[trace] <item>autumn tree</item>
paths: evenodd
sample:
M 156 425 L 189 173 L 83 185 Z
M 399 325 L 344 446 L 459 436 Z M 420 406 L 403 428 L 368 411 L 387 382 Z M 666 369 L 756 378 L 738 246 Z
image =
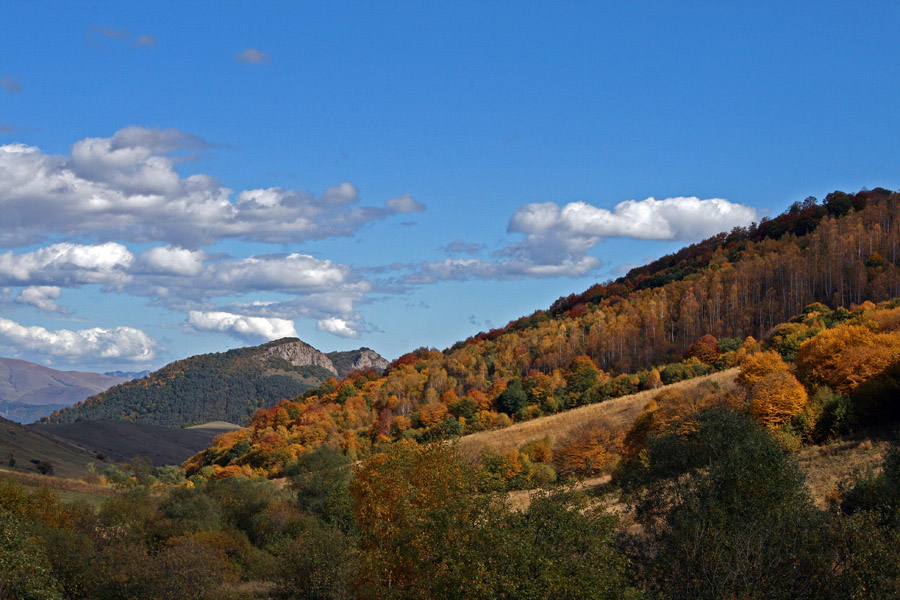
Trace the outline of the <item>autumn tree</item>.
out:
M 611 421 L 600 420 L 584 425 L 555 446 L 553 454 L 553 460 L 555 468 L 561 475 L 569 477 L 590 477 L 609 472 L 616 463 L 620 455 L 620 439 L 621 431 Z
M 768 351 L 749 355 L 741 362 L 741 371 L 736 381 L 745 389 L 751 414 L 767 427 L 775 427 L 802 413 L 809 399 L 805 389 L 790 371 L 790 367 L 784 361 L 779 353 L 774 351 Z
M 877 333 L 866 327 L 856 325 L 844 324 L 822 332 L 803 343 L 799 348 L 796 361 L 798 372 L 803 380 L 810 384 L 823 384 L 838 392 L 846 394 L 851 392 L 862 383 L 883 373 L 900 358 L 900 333 Z
M 694 357 L 706 364 L 713 364 L 721 355 L 717 338 L 711 334 L 705 334 L 687 349 L 685 356 L 687 358 Z
M 442 444 L 417 446 L 401 442 L 390 447 L 385 453 L 374 455 L 360 467 L 350 486 L 354 517 L 360 532 L 360 570 L 358 589 L 362 598 L 397 598 L 426 597 L 423 583 L 443 576 L 449 565 L 443 564 L 439 549 L 446 544 L 464 544 L 476 519 L 478 504 L 475 500 L 477 488 L 473 473 L 462 462 L 455 447 Z

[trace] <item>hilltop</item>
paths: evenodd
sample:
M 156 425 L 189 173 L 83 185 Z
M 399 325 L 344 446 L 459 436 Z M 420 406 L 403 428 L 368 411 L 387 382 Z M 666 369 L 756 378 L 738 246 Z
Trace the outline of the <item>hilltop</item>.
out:
M 72 371 L 61 371 L 19 359 L 0 358 L 0 416 L 17 422 L 26 423 L 35 421 L 55 411 L 72 405 L 113 386 L 129 380 L 126 376 L 113 376 L 106 374 Z
M 200 355 L 173 362 L 143 378 L 122 383 L 73 406 L 56 411 L 42 421 L 48 423 L 73 423 L 78 421 L 112 419 L 172 427 L 178 427 L 218 420 L 245 425 L 257 409 L 269 407 L 280 399 L 293 397 L 330 379 L 346 377 L 358 364 L 377 369 L 386 365 L 386 361 L 370 349 L 334 353 L 337 364 L 327 355 L 296 338 L 285 338 L 258 346 Z

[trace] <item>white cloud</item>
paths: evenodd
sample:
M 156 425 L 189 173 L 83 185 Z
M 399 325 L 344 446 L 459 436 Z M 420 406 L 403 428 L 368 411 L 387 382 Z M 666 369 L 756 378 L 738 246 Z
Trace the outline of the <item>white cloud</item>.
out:
M 155 356 L 156 341 L 140 330 L 129 327 L 117 327 L 110 329 L 94 328 L 75 331 L 63 329 L 51 331 L 39 326 L 26 327 L 10 320 L 0 317 L 0 339 L 12 344 L 17 348 L 23 348 L 47 356 L 63 357 L 72 361 L 79 360 L 102 359 L 106 360 L 121 359 L 136 362 L 151 361 Z
M 226 333 L 249 339 L 262 339 L 268 341 L 286 337 L 298 337 L 292 320 L 277 318 L 254 317 L 218 311 L 212 312 L 190 311 L 188 318 L 189 325 L 199 331 L 214 331 Z
M 251 292 L 269 291 L 303 295 L 330 292 L 336 293 L 368 291 L 370 284 L 361 280 L 349 266 L 303 254 L 269 255 L 211 260 L 202 252 L 170 247 L 156 247 L 140 255 L 138 265 L 132 271 L 132 281 L 127 290 L 137 295 L 171 297 L 196 300 L 218 296 L 239 295 Z
M 155 247 L 141 254 L 138 262 L 152 273 L 182 276 L 196 276 L 201 273 L 204 267 L 203 263 L 206 253 L 200 250 L 189 250 L 181 248 L 167 246 L 165 247 Z
M 397 212 L 406 214 L 425 210 L 425 206 L 421 203 L 417 201 L 409 194 L 405 194 L 401 196 L 392 198 L 386 201 L 387 207 Z
M 316 327 L 320 331 L 330 333 L 337 336 L 345 338 L 355 338 L 359 337 L 359 333 L 354 328 L 352 323 L 338 318 L 333 317 L 319 320 Z
M 629 200 L 617 204 L 612 211 L 582 202 L 569 203 L 561 209 L 554 203 L 531 204 L 521 207 L 510 219 L 509 231 L 535 235 L 550 233 L 596 239 L 615 237 L 627 237 L 649 240 L 696 240 L 739 226 L 746 226 L 759 217 L 755 208 L 717 198 L 701 200 L 695 197 L 680 197 L 657 200 L 651 197 L 641 201 Z
M 514 259 L 499 261 L 488 261 L 477 259 L 448 258 L 442 261 L 423 263 L 420 270 L 405 279 L 404 283 L 415 284 L 426 284 L 441 280 L 494 279 L 511 279 L 557 277 L 574 277 L 586 275 L 601 265 L 601 260 L 591 256 L 583 256 L 575 258 L 567 258 L 556 264 L 544 264 L 522 259 Z
M 22 290 L 18 297 L 16 298 L 16 302 L 33 306 L 44 312 L 57 312 L 62 313 L 66 311 L 54 301 L 61 296 L 61 291 L 60 287 L 54 286 L 32 286 Z
M 206 288 L 226 291 L 267 290 L 279 290 L 295 292 L 307 292 L 333 289 L 350 281 L 352 276 L 352 270 L 348 266 L 335 263 L 326 259 L 318 259 L 308 255 L 293 253 L 286 256 L 260 257 L 227 260 L 211 266 L 203 278 Z
M 68 243 L 58 243 L 27 253 L 15 255 L 10 250 L 0 255 L 0 285 L 46 285 L 65 286 L 87 284 L 122 285 L 130 280 L 130 275 L 126 272 L 134 260 L 134 256 L 124 245 L 110 242 L 105 244 L 83 245 Z
M 757 211 L 751 207 L 716 198 L 703 200 L 695 197 L 680 197 L 661 200 L 651 198 L 641 201 L 631 200 L 619 203 L 611 210 L 596 207 L 583 202 L 570 203 L 561 208 L 554 202 L 528 204 L 519 208 L 510 219 L 508 232 L 525 234 L 525 239 L 493 254 L 500 260 L 490 261 L 473 258 L 452 258 L 423 264 L 402 280 L 408 284 L 426 284 L 441 280 L 537 278 L 584 276 L 597 269 L 603 263 L 587 253 L 607 237 L 623 237 L 650 240 L 698 240 L 735 227 L 748 225 L 758 218 Z M 449 253 L 462 253 L 478 247 L 455 241 L 443 249 Z
M 245 64 L 271 64 L 272 60 L 270 55 L 266 52 L 255 48 L 247 48 L 236 55 L 235 58 L 238 62 Z
M 368 222 L 424 209 L 423 205 L 408 195 L 389 199 L 382 207 L 358 205 L 358 190 L 348 182 L 327 189 L 319 198 L 308 192 L 277 187 L 242 191 L 232 201 L 232 192 L 212 177 L 201 173 L 182 178 L 174 168 L 175 153 L 211 147 L 206 141 L 173 129 L 163 130 L 128 126 L 109 138 L 86 138 L 75 143 L 69 157 L 44 154 L 38 148 L 21 144 L 0 145 L 0 212 L 6 217 L 0 243 L 13 244 L 31 243 L 52 235 L 89 235 L 96 238 L 144 242 L 161 241 L 184 247 L 204 246 L 220 239 L 236 238 L 274 243 L 289 243 L 351 235 Z

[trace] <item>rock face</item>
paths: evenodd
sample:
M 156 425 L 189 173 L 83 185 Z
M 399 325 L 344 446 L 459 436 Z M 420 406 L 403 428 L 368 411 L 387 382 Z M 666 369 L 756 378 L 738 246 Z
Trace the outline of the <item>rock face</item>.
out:
M 388 366 L 389 362 L 376 352 L 366 347 L 356 350 L 341 352 L 332 352 L 327 355 L 329 357 L 339 373 L 340 377 L 344 377 L 353 371 L 362 369 L 371 368 L 377 371 L 382 372 Z
M 308 366 L 313 365 L 322 367 L 331 372 L 336 376 L 340 375 L 338 371 L 330 358 L 303 341 L 299 340 L 269 347 L 265 349 L 264 357 L 270 357 L 272 356 L 284 359 L 294 366 Z

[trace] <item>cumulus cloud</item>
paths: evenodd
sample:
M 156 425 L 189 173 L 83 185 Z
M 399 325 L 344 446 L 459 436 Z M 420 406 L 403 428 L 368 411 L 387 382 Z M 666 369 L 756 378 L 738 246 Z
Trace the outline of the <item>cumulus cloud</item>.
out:
M 280 320 L 298 318 L 318 319 L 337 317 L 348 321 L 359 321 L 355 308 L 373 287 L 349 266 L 299 253 L 254 256 L 243 258 L 210 256 L 204 251 L 171 246 L 156 246 L 135 257 L 123 244 L 111 243 L 83 245 L 67 243 L 54 244 L 29 253 L 15 254 L 11 251 L 0 254 L 0 286 L 23 288 L 14 301 L 46 311 L 64 312 L 54 301 L 60 294 L 60 288 L 96 284 L 137 296 L 153 298 L 153 303 L 181 311 L 203 308 L 207 300 L 217 297 L 240 297 L 250 294 L 265 292 L 295 296 L 289 300 L 235 304 L 238 313 Z
M 236 55 L 234 59 L 243 64 L 272 64 L 272 59 L 269 53 L 255 48 L 247 48 Z
M 89 235 L 99 238 L 142 242 L 160 241 L 183 247 L 199 247 L 221 239 L 235 238 L 273 243 L 289 243 L 351 235 L 366 223 L 425 209 L 423 205 L 407 195 L 389 199 L 382 207 L 358 205 L 358 190 L 347 182 L 328 189 L 318 197 L 308 192 L 278 187 L 240 191 L 235 197 L 213 177 L 201 173 L 182 178 L 174 168 L 175 153 L 211 147 L 209 142 L 173 129 L 162 130 L 128 126 L 109 138 L 87 138 L 74 143 L 70 157 L 45 154 L 35 147 L 22 144 L 0 145 L 0 212 L 4 213 L 6 227 L 0 234 L 0 245 L 31 243 L 51 235 Z
M 345 338 L 355 338 L 359 337 L 359 333 L 354 328 L 352 323 L 338 318 L 333 317 L 319 320 L 316 327 L 320 331 L 330 333 L 337 336 Z
M 0 255 L 0 285 L 25 286 L 41 285 L 64 286 L 87 284 L 98 284 L 119 286 L 128 282 L 131 277 L 127 272 L 134 259 L 133 254 L 122 244 L 110 242 L 102 244 L 82 245 L 64 242 L 55 244 L 27 253 L 15 255 L 10 250 Z
M 392 198 L 386 201 L 386 204 L 388 208 L 398 213 L 405 214 L 422 211 L 425 211 L 425 206 L 421 203 L 417 201 L 409 194 L 405 194 L 401 196 Z
M 531 204 L 521 207 L 511 218 L 508 230 L 533 236 L 550 234 L 559 237 L 565 236 L 595 240 L 612 237 L 626 237 L 648 240 L 691 240 L 703 238 L 734 227 L 747 225 L 758 218 L 757 209 L 718 198 L 701 200 L 695 197 L 680 197 L 657 200 L 651 197 L 641 201 L 629 200 L 617 204 L 612 211 L 582 202 L 569 203 L 561 209 L 556 203 Z
M 268 341 L 286 337 L 298 337 L 293 321 L 287 319 L 255 317 L 218 311 L 210 312 L 190 311 L 188 318 L 188 324 L 197 331 L 213 331 L 227 333 L 243 338 L 254 340 L 260 339 Z
M 527 204 L 521 207 L 510 218 L 507 232 L 525 234 L 525 239 L 494 253 L 495 261 L 472 258 L 453 258 L 421 264 L 402 280 L 404 284 L 425 284 L 443 280 L 540 278 L 547 277 L 575 277 L 587 275 L 601 266 L 601 260 L 587 253 L 604 239 L 616 237 L 650 240 L 698 240 L 735 227 L 748 225 L 759 217 L 755 208 L 717 198 L 701 200 L 695 197 L 679 197 L 660 200 L 652 198 L 640 201 L 631 200 L 619 203 L 612 210 L 601 208 L 582 202 L 571 203 L 561 207 L 554 202 Z M 448 254 L 476 253 L 481 247 L 456 241 L 443 248 Z
M 72 361 L 101 359 L 106 360 L 118 359 L 136 362 L 144 362 L 152 360 L 155 356 L 156 341 L 141 331 L 130 327 L 94 328 L 75 331 L 63 329 L 52 331 L 39 326 L 24 326 L 11 320 L 0 317 L 0 340 L 11 344 L 18 348 L 23 348 L 46 356 L 61 357 Z
M 327 292 L 337 293 L 367 291 L 371 285 L 359 278 L 349 266 L 299 253 L 206 260 L 203 252 L 170 247 L 156 247 L 140 255 L 138 263 L 132 270 L 132 280 L 127 290 L 137 295 L 167 298 L 201 300 L 206 298 L 266 291 L 305 295 Z
M 63 313 L 66 311 L 54 301 L 61 296 L 61 289 L 57 286 L 31 286 L 22 290 L 16 300 L 16 302 L 33 306 L 42 311 Z
M 181 276 L 196 276 L 202 272 L 204 267 L 203 263 L 206 253 L 201 250 L 190 250 L 177 247 L 164 246 L 166 247 L 155 247 L 141 254 L 139 258 L 140 265 L 151 273 Z

